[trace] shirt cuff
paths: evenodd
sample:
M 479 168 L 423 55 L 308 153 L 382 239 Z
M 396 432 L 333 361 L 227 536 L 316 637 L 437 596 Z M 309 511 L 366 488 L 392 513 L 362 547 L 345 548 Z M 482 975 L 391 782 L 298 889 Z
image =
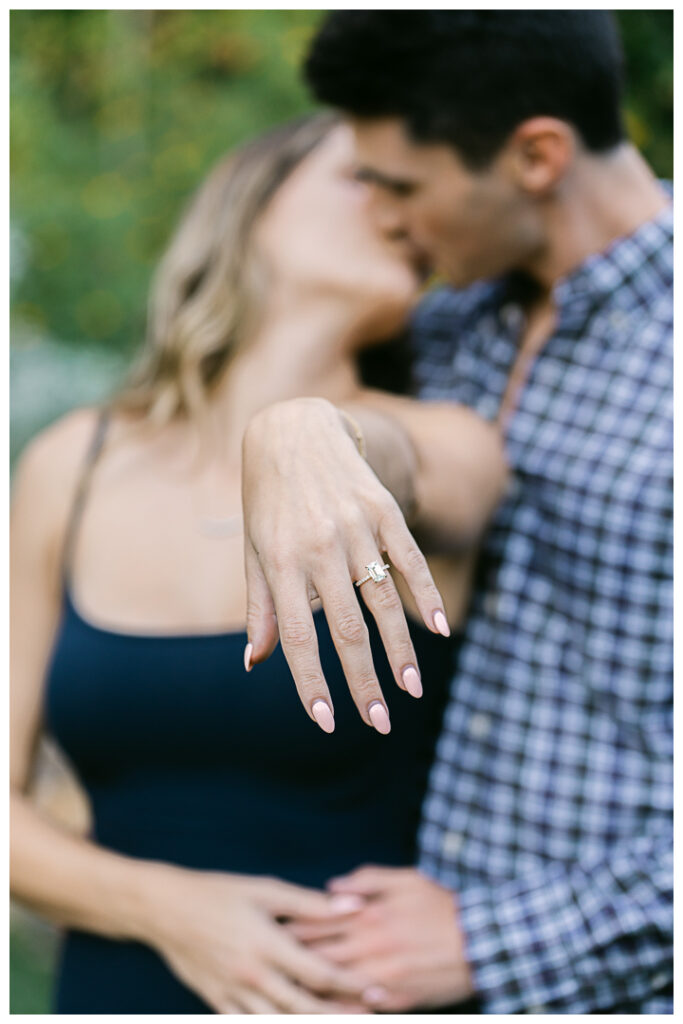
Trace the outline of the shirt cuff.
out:
M 573 966 L 578 950 L 573 950 L 569 939 L 582 925 L 577 909 L 568 901 L 565 887 L 559 878 L 555 884 L 546 877 L 541 884 L 533 887 L 511 882 L 492 889 L 480 887 L 461 892 L 457 898 L 459 918 L 465 942 L 465 955 L 470 965 L 475 988 L 485 1013 L 501 1014 L 558 1012 L 549 1007 L 561 1004 L 573 1013 L 590 1012 L 591 1008 L 581 990 L 581 984 Z

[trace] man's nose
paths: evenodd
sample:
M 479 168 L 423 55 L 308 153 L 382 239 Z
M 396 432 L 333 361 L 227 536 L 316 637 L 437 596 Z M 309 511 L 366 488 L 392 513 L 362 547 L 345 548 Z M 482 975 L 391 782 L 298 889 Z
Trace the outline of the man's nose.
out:
M 382 192 L 383 191 L 376 187 L 371 190 L 369 201 L 369 212 L 374 224 L 380 233 L 389 240 L 399 240 L 408 236 L 406 219 L 399 204 L 396 200 Z

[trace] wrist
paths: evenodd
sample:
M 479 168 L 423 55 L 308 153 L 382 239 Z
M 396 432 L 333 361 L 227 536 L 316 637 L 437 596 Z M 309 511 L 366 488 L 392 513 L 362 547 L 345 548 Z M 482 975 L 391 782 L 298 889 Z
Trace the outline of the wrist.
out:
M 137 863 L 130 890 L 131 904 L 129 915 L 130 929 L 133 933 L 131 937 L 152 946 L 158 947 L 163 944 L 167 936 L 178 930 L 179 922 L 175 919 L 178 902 L 177 894 L 180 881 L 187 870 L 167 863 L 142 861 Z
M 322 422 L 338 422 L 337 407 L 327 399 L 314 396 L 303 396 L 274 402 L 264 407 L 254 414 L 249 421 L 245 433 L 271 430 L 275 425 L 279 428 L 312 419 Z
M 356 445 L 359 453 L 363 459 L 367 459 L 367 447 L 363 430 L 357 419 L 344 409 L 338 408 L 338 413 L 341 418 L 344 428 Z
M 341 415 L 350 419 L 345 429 L 360 451 L 356 432 L 360 430 L 363 440 L 363 449 L 361 453 L 379 480 L 396 500 L 407 523 L 411 525 L 417 514 L 417 494 L 418 462 L 415 448 L 408 433 L 402 424 L 385 409 L 380 410 L 359 401 L 338 409 Z

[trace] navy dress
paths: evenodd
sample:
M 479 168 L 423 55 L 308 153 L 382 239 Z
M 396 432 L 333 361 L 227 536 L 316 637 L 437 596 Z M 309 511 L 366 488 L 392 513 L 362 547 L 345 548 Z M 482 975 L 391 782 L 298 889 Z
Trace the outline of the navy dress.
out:
M 163 861 L 196 869 L 270 875 L 308 886 L 322 887 L 328 879 L 365 863 L 400 866 L 413 864 L 420 807 L 453 665 L 454 645 L 412 622 L 411 633 L 423 678 L 424 696 L 417 701 L 395 686 L 374 621 L 360 601 L 370 632 L 373 656 L 391 716 L 392 732 L 385 737 L 363 724 L 349 693 L 322 610 L 314 613 L 321 660 L 335 708 L 336 733 L 325 735 L 303 710 L 280 645 L 267 662 L 246 674 L 242 663 L 246 632 L 160 636 L 125 633 L 98 627 L 83 618 L 73 601 L 68 569 L 91 466 L 101 445 L 106 421 L 102 418 L 74 508 L 66 548 L 63 610 L 48 669 L 46 697 L 47 727 L 73 765 L 93 807 L 92 840 L 107 848 L 132 857 Z M 137 942 L 112 940 L 76 930 L 66 931 L 61 948 L 53 1013 L 210 1013 L 210 1008 L 177 978 L 153 949 Z

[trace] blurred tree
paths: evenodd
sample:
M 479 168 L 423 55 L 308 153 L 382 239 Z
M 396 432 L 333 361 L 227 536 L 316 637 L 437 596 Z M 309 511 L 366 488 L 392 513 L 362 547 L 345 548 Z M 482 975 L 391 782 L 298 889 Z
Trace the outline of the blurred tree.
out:
M 321 14 L 314 11 L 14 10 L 11 14 L 11 141 L 13 241 L 13 313 L 20 321 L 65 342 L 112 347 L 126 353 L 138 344 L 144 328 L 145 297 L 151 271 L 185 199 L 215 159 L 231 147 L 276 122 L 300 113 L 311 105 L 298 74 L 299 61 Z M 672 11 L 618 11 L 628 60 L 627 116 L 630 133 L 660 175 L 672 172 Z
M 657 173 L 671 179 L 673 171 L 673 10 L 628 10 L 617 12 L 626 56 L 627 91 L 626 96 L 626 115 L 629 132 L 635 144 L 640 148 Z
M 312 11 L 64 11 L 13 11 L 11 17 L 11 116 L 12 215 L 22 247 L 23 274 L 14 277 L 14 315 L 66 342 L 99 343 L 127 349 L 138 344 L 143 328 L 145 294 L 151 269 L 167 238 L 184 200 L 217 157 L 249 136 L 310 106 L 296 69 L 318 16 Z

